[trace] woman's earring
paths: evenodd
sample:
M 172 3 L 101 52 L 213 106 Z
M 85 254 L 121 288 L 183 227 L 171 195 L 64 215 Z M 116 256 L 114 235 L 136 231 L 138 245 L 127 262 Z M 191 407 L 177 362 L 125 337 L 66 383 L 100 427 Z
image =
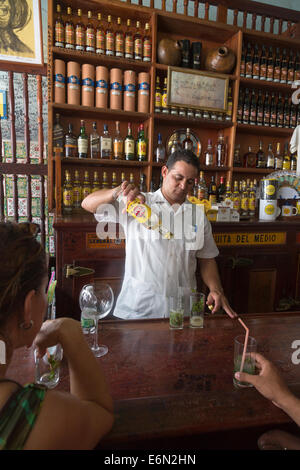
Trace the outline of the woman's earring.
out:
M 29 330 L 31 328 L 32 328 L 34 322 L 31 319 L 29 323 L 30 324 L 25 324 L 25 322 L 20 323 L 19 327 L 20 329 Z

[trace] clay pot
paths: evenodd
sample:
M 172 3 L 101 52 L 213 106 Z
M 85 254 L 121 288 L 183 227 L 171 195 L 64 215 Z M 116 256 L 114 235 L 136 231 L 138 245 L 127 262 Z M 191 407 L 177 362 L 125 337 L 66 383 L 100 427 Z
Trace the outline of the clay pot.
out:
M 176 66 L 176 65 L 180 65 L 181 61 L 181 47 L 179 41 L 175 41 L 168 38 L 163 38 L 159 43 L 157 52 L 158 56 L 158 61 L 160 64 Z
M 222 46 L 215 49 L 209 51 L 205 61 L 205 69 L 211 71 L 219 73 L 231 73 L 235 65 L 236 61 L 236 56 L 234 52 L 229 48 L 225 46 Z

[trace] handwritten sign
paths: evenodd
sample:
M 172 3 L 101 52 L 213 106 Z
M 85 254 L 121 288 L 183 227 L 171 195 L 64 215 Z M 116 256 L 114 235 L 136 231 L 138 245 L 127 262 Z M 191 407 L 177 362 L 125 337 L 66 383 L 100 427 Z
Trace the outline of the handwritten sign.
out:
M 185 69 L 172 67 L 168 67 L 168 85 L 167 102 L 168 106 L 175 106 L 200 109 L 213 110 L 221 112 L 226 111 L 227 105 L 228 76 L 224 75 L 205 72 L 194 71 L 189 69 Z
M 254 233 L 217 233 L 213 234 L 215 242 L 218 246 L 255 245 L 277 245 L 286 243 L 286 232 L 261 232 L 257 233 L 253 232 Z

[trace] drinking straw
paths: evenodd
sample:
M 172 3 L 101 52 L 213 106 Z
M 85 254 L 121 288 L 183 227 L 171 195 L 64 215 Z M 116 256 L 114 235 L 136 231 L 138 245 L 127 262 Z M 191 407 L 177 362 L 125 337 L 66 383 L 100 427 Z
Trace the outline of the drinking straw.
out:
M 53 280 L 55 276 L 55 271 L 53 267 L 50 280 L 48 285 L 47 294 L 48 294 L 49 289 Z
M 246 331 L 244 344 L 242 358 L 240 369 L 240 372 L 244 371 L 243 370 L 245 359 L 246 352 L 247 348 L 249 334 L 249 330 L 239 316 L 238 319 L 238 320 L 242 325 Z

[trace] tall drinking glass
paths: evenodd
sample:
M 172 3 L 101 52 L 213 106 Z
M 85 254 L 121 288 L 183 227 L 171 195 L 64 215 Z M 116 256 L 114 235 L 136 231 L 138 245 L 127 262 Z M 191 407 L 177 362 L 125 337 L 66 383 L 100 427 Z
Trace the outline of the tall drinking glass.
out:
M 245 353 L 244 364 L 242 372 L 254 375 L 255 373 L 255 361 L 254 354 L 257 349 L 257 343 L 255 338 L 249 336 L 247 346 Z M 234 373 L 239 372 L 241 367 L 243 355 L 245 339 L 245 335 L 238 335 L 234 340 Z M 233 382 L 235 387 L 240 388 L 253 387 L 250 383 L 246 382 L 242 382 L 233 377 Z

